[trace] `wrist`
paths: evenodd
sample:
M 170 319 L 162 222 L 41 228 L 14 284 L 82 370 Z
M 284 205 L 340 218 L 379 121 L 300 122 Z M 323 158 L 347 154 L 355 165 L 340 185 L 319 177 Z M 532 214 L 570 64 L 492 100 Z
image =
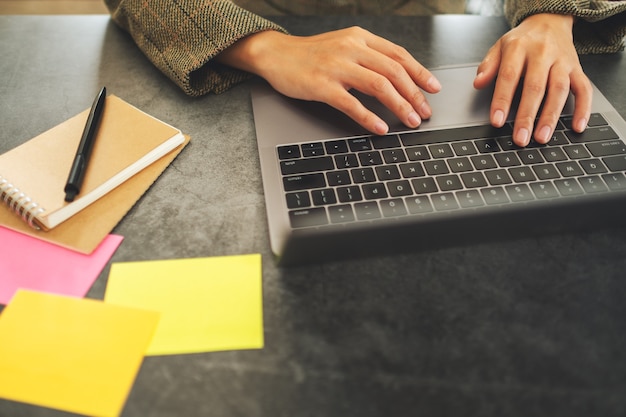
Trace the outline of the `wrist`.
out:
M 261 76 L 268 60 L 269 53 L 275 49 L 275 42 L 282 37 L 288 36 L 286 34 L 272 30 L 268 30 L 249 35 L 239 40 L 216 56 L 215 59 L 220 63 Z
M 558 25 L 571 31 L 575 20 L 572 15 L 563 14 L 547 13 L 539 13 L 537 14 L 531 15 L 525 18 L 520 24 L 531 23 L 547 25 L 551 27 Z

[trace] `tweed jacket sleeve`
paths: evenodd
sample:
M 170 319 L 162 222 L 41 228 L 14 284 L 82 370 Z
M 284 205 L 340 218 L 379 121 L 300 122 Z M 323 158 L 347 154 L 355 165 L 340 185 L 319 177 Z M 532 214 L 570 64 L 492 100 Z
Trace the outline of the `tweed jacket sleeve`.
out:
M 505 14 L 511 26 L 516 26 L 530 15 L 541 13 L 551 13 L 573 15 L 576 19 L 574 27 L 574 40 L 577 51 L 582 54 L 597 53 L 607 53 L 616 52 L 624 49 L 624 38 L 626 34 L 626 1 L 588 0 L 505 0 Z
M 220 93 L 248 77 L 247 73 L 223 66 L 211 59 L 238 40 L 248 35 L 265 30 L 285 31 L 273 23 L 237 6 L 229 0 L 104 0 L 114 21 L 121 27 L 130 33 L 135 42 L 151 62 L 188 94 L 194 96 L 210 93 Z

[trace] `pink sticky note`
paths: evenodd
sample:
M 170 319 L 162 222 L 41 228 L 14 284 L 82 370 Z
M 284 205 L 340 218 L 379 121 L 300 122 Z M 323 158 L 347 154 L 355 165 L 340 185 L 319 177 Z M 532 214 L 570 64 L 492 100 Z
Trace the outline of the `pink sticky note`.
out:
M 0 304 L 7 304 L 16 291 L 20 288 L 49 293 L 79 297 L 84 297 L 105 266 L 121 243 L 124 237 L 117 235 L 108 235 L 92 254 L 86 255 L 4 228 L 0 226 Z

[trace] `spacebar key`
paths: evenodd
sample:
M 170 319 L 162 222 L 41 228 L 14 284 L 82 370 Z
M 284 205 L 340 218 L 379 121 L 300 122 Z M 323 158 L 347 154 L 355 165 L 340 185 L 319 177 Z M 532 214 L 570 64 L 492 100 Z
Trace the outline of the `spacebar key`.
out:
M 324 175 L 321 173 L 317 173 L 315 174 L 308 174 L 286 177 L 283 178 L 283 182 L 285 191 L 289 192 L 293 191 L 297 191 L 316 188 L 322 188 L 326 186 L 326 181 Z

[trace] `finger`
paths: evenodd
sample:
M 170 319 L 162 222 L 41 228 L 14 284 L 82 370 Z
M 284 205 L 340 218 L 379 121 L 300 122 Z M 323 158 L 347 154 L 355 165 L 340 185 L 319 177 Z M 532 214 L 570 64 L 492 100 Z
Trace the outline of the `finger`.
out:
M 416 127 L 421 123 L 421 119 L 428 119 L 432 114 L 432 110 L 420 88 L 418 87 L 402 64 L 374 50 L 370 50 L 362 55 L 358 63 L 366 70 L 354 74 L 356 81 L 352 86 L 363 92 L 376 97 L 391 110 L 409 127 Z M 415 117 L 417 113 L 419 120 Z
M 501 41 L 499 40 L 490 49 L 483 60 L 477 68 L 477 73 L 473 84 L 476 89 L 483 89 L 488 85 L 496 78 L 501 60 Z
M 514 124 L 513 135 L 513 141 L 519 146 L 525 146 L 529 144 L 533 131 L 538 112 L 546 93 L 547 80 L 549 75 L 545 65 L 537 63 L 527 69 L 524 79 L 522 93 Z
M 491 106 L 490 115 L 491 123 L 496 127 L 501 127 L 503 126 L 510 111 L 511 105 L 513 100 L 525 66 L 525 55 L 513 51 L 510 53 L 502 54 L 495 85 Z
M 357 123 L 369 131 L 379 135 L 383 135 L 389 132 L 389 126 L 378 116 L 363 105 L 360 101 L 341 86 L 328 89 L 328 96 L 321 100 L 347 115 Z
M 541 114 L 537 122 L 534 137 L 537 142 L 541 144 L 547 143 L 552 137 L 553 132 L 556 126 L 570 91 L 569 74 L 565 71 L 559 69 L 554 66 L 550 72 L 548 81 L 547 92 Z
M 591 84 L 587 76 L 583 73 L 582 69 L 578 69 L 572 76 L 571 81 L 571 90 L 575 97 L 575 105 L 574 116 L 572 124 L 573 129 L 579 133 L 584 131 L 586 127 L 590 116 L 593 92 Z
M 404 48 L 388 40 L 368 32 L 367 38 L 367 45 L 371 48 L 375 50 L 401 65 L 403 69 L 418 86 L 429 93 L 435 93 L 441 90 L 441 85 L 434 75 L 422 65 Z

